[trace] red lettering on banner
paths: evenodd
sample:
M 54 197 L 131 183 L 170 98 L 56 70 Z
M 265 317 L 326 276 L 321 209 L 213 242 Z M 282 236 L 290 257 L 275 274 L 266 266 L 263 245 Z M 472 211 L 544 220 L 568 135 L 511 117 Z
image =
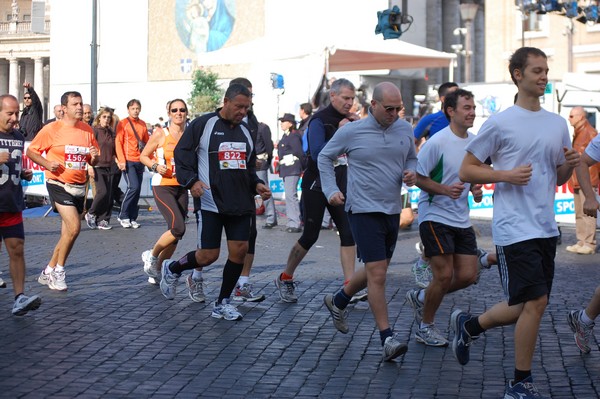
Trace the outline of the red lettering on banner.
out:
M 495 183 L 488 183 L 483 185 L 483 189 L 488 190 L 494 190 L 495 186 Z
M 35 163 L 25 155 L 23 155 L 22 158 L 22 162 L 24 169 L 30 169 L 36 171 L 45 171 L 44 167 Z
M 564 184 L 560 186 L 558 186 L 556 187 L 556 191 L 554 192 L 559 193 L 566 194 L 568 193 L 573 194 L 574 192 L 570 184 Z

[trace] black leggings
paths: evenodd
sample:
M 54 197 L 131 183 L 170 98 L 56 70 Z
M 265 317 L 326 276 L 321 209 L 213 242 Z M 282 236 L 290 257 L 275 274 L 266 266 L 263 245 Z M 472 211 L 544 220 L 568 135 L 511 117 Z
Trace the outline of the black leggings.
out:
M 174 237 L 179 240 L 183 237 L 186 229 L 185 222 L 185 217 L 187 213 L 188 205 L 188 194 L 187 190 L 180 186 L 153 186 L 152 188 L 156 205 L 167 223 L 169 229 Z
M 248 245 L 249 243 L 247 254 L 254 255 L 255 253 L 255 247 L 257 235 L 256 220 L 256 212 L 252 215 L 251 220 L 251 224 L 249 240 Z
M 325 196 L 322 192 L 314 191 L 309 189 L 302 192 L 303 201 L 304 229 L 298 243 L 307 251 L 315 244 L 320 234 L 325 208 L 327 208 L 339 232 L 340 242 L 343 247 L 355 245 L 349 224 L 348 218 L 343 206 L 333 206 L 329 204 Z

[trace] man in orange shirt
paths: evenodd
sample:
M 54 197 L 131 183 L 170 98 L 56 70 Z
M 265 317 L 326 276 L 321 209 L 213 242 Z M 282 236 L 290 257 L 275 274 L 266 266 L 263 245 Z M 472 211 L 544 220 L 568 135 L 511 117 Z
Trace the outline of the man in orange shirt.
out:
M 123 175 L 127 184 L 127 187 L 118 217 L 118 219 L 123 228 L 132 228 L 136 229 L 140 227 L 136 220 L 138 216 L 138 203 L 142 186 L 144 166 L 140 161 L 140 155 L 143 148 L 150 138 L 146 127 L 146 123 L 139 118 L 139 114 L 141 110 L 141 105 L 140 101 L 136 99 L 132 99 L 127 103 L 128 113 L 128 117 L 120 121 L 116 129 L 116 140 L 115 144 L 119 169 L 124 172 Z
M 61 100 L 61 105 L 64 115 L 62 119 L 43 127 L 31 143 L 27 151 L 27 156 L 35 163 L 45 168 L 45 178 L 47 188 L 54 211 L 60 214 L 62 220 L 61 235 L 48 264 L 37 279 L 40 284 L 47 285 L 50 289 L 63 291 L 67 289 L 64 267 L 68 256 L 80 231 L 81 220 L 85 199 L 85 188 L 87 168 L 88 163 L 93 166 L 98 162 L 98 145 L 91 127 L 82 121 L 83 111 L 83 104 L 81 94 L 74 91 L 63 93 Z M 46 153 L 45 157 L 41 154 Z
M 596 249 L 596 218 L 589 216 L 584 213 L 583 206 L 585 199 L 576 174 L 573 174 L 569 182 L 572 187 L 574 194 L 576 233 L 577 243 L 565 248 L 569 252 L 585 255 L 594 254 Z M 583 154 L 590 141 L 598 134 L 596 130 L 589 122 L 586 117 L 586 112 L 583 107 L 575 107 L 570 111 L 569 122 L 574 129 L 573 146 L 580 154 Z M 600 166 L 596 164 L 589 168 L 591 183 L 595 193 L 598 194 L 598 185 L 600 182 Z

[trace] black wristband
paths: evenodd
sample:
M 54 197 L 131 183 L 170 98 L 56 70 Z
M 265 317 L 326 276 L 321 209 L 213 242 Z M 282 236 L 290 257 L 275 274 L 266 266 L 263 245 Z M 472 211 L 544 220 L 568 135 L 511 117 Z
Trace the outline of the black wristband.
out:
M 155 172 L 157 171 L 158 163 L 154 163 L 151 168 L 152 171 Z

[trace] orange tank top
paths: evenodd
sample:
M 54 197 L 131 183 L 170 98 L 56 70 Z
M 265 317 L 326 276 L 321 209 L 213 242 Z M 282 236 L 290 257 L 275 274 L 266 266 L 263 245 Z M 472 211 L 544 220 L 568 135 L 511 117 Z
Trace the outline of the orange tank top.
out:
M 168 128 L 164 128 L 165 140 L 162 146 L 158 147 L 156 151 L 156 158 L 159 165 L 167 165 L 167 172 L 164 176 L 157 173 L 153 175 L 151 184 L 154 186 L 178 186 L 179 184 L 175 176 L 176 168 L 174 157 L 174 150 L 178 141 L 169 132 Z

